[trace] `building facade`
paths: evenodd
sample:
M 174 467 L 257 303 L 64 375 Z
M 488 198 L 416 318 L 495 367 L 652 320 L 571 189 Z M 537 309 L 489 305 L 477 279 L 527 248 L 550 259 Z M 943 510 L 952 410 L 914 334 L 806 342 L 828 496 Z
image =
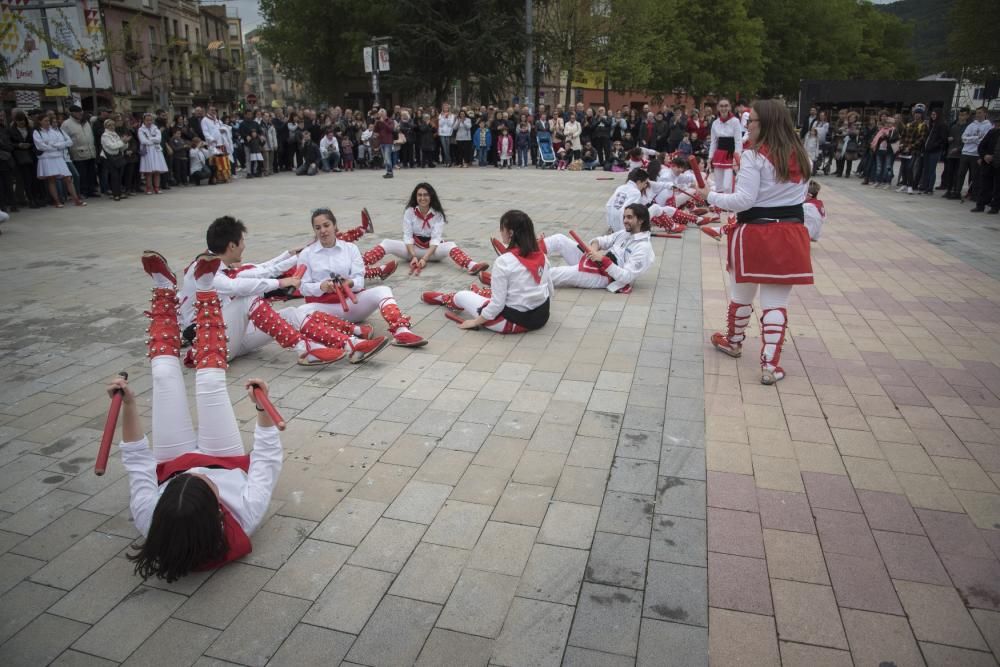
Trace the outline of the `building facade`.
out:
M 263 108 L 274 108 L 288 106 L 299 106 L 305 103 L 304 86 L 284 76 L 260 50 L 262 39 L 256 29 L 246 35 L 245 53 L 246 57 L 246 77 L 247 95 L 253 95 L 257 100 L 256 106 Z

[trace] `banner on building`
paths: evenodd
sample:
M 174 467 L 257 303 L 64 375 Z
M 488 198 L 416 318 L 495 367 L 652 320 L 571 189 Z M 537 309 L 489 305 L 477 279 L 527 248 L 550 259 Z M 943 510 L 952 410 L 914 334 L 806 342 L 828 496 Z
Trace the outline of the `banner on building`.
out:
M 60 58 L 41 59 L 41 67 L 44 75 L 45 95 L 49 97 L 69 97 L 69 87 L 63 80 L 62 74 L 63 62 Z
M 73 6 L 46 9 L 47 27 L 43 23 L 40 10 L 21 0 L 0 0 L 0 56 L 14 64 L 0 79 L 0 85 L 33 86 L 46 88 L 46 95 L 68 96 L 68 87 L 91 89 L 89 69 L 74 59 L 73 53 L 81 49 L 100 54 L 104 49 L 103 33 L 100 29 L 95 2 L 80 2 Z M 111 89 L 110 65 L 101 62 L 94 70 L 95 86 L 99 89 Z M 62 72 L 54 86 L 43 60 L 60 60 Z M 46 27 L 56 44 L 50 45 L 45 42 Z
M 573 71 L 573 78 L 572 87 L 576 88 L 595 89 L 603 89 L 605 84 L 605 72 L 599 72 L 583 70 Z
M 17 90 L 15 93 L 16 106 L 21 109 L 33 109 L 41 107 L 41 96 L 38 90 Z

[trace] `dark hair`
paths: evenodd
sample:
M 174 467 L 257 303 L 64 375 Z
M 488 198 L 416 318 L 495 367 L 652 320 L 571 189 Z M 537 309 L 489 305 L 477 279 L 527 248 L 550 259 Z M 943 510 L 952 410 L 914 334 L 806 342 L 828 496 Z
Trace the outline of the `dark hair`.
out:
M 431 208 L 439 213 L 446 223 L 447 219 L 443 207 L 434 188 L 428 182 L 420 182 L 414 188 L 406 205 L 406 208 L 417 208 L 417 191 L 424 188 L 430 196 L 430 204 Z
M 629 150 L 627 154 L 629 158 L 637 159 L 641 158 L 643 153 L 641 147 L 634 147 Z
M 661 171 L 662 165 L 658 159 L 655 158 L 650 160 L 646 168 L 649 180 L 654 181 L 658 178 L 659 172 Z
M 134 546 L 137 552 L 126 556 L 135 563 L 135 573 L 145 579 L 153 576 L 173 582 L 204 564 L 222 560 L 228 549 L 218 498 L 210 486 L 201 478 L 185 473 L 170 480 L 155 507 L 147 536 L 143 544 Z
M 211 223 L 206 234 L 206 241 L 209 251 L 215 254 L 220 254 L 226 251 L 230 243 L 238 245 L 247 230 L 243 223 L 231 216 L 222 216 Z
M 681 156 L 676 156 L 670 160 L 670 164 L 676 166 L 681 167 L 685 169 L 690 166 L 688 160 Z
M 638 168 L 632 169 L 628 175 L 628 181 L 637 182 L 643 180 L 649 180 L 649 175 L 647 171 L 640 167 Z
M 328 208 L 318 208 L 311 211 L 310 223 L 312 226 L 313 221 L 316 217 L 321 216 L 325 217 L 329 220 L 335 225 L 337 224 L 336 218 L 332 211 Z
M 510 246 L 518 249 L 523 258 L 539 249 L 532 221 L 527 214 L 519 210 L 509 210 L 502 215 L 500 222 L 500 228 L 511 231 L 511 239 Z
M 641 221 L 641 231 L 650 231 L 650 216 L 648 208 L 645 205 L 637 203 L 633 203 L 623 207 L 627 210 L 631 210 L 636 217 Z

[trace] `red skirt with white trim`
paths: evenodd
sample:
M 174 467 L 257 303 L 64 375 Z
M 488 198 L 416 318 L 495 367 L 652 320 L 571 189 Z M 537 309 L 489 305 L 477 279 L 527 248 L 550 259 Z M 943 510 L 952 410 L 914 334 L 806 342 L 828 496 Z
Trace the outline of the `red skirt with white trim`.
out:
M 778 222 L 762 224 L 738 224 L 728 236 L 728 260 L 727 269 L 732 272 L 737 283 L 781 284 L 813 284 L 814 278 L 811 262 L 809 234 L 804 224 L 793 222 Z
M 728 151 L 721 149 L 717 149 L 711 157 L 711 164 L 714 169 L 732 169 L 734 165 L 734 154 Z

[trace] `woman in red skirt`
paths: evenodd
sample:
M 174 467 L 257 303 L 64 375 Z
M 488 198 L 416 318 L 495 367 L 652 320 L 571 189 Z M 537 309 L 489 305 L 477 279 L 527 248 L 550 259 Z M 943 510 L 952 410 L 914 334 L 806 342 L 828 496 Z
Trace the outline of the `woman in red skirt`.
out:
M 731 296 L 728 308 L 727 331 L 714 333 L 711 339 L 716 348 L 732 357 L 739 357 L 752 310 L 752 302 L 760 288 L 762 347 L 760 358 L 763 384 L 773 384 L 785 376 L 779 359 L 787 328 L 787 306 L 793 284 L 813 284 L 809 235 L 804 224 L 803 203 L 807 198 L 810 164 L 787 108 L 778 100 L 759 100 L 753 104 L 749 122 L 750 148 L 743 153 L 734 193 L 728 194 L 701 189 L 701 194 L 711 205 L 737 212 L 737 221 L 728 233 L 728 267 L 731 277 Z

